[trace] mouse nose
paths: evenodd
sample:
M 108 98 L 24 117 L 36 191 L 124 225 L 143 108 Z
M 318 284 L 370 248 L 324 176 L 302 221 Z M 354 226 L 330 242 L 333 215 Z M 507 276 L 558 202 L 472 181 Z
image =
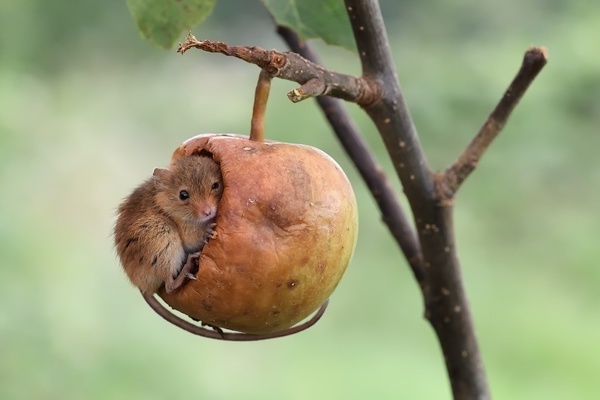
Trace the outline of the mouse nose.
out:
M 212 218 L 216 215 L 216 210 L 212 207 L 201 207 L 197 209 L 197 213 L 198 217 L 202 220 L 206 220 Z

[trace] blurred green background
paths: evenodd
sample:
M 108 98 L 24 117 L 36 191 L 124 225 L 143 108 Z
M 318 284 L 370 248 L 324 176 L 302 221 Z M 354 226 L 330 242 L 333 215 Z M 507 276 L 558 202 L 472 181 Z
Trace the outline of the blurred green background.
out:
M 385 229 L 371 198 L 312 101 L 293 105 L 284 96 L 295 84 L 276 80 L 269 105 L 267 127 L 270 138 L 319 146 L 340 162 L 354 183 L 360 209 L 360 235 L 353 261 L 333 297 L 329 311 L 314 329 L 292 337 L 259 343 L 227 343 L 198 338 L 172 327 L 153 314 L 125 278 L 112 248 L 111 230 L 117 203 L 157 166 L 166 165 L 173 149 L 184 139 L 201 132 L 247 132 L 257 69 L 238 60 L 192 51 L 184 57 L 153 47 L 139 38 L 124 2 L 86 2 L 30 0 L 0 2 L 0 399 L 349 399 L 451 399 L 450 390 L 436 338 L 422 315 L 421 295 L 404 260 Z M 464 274 L 493 396 L 498 399 L 595 399 L 600 391 L 600 123 L 600 3 L 588 1 L 517 1 L 401 2 L 382 0 L 400 80 L 429 158 L 436 169 L 445 166 L 463 149 L 503 92 L 520 64 L 523 52 L 532 44 L 548 46 L 550 61 L 530 89 L 502 133 L 458 196 L 456 212 L 457 235 Z M 260 3 L 222 0 L 207 23 L 193 30 L 197 37 L 284 49 Z M 327 67 L 357 75 L 361 70 L 353 54 L 317 43 Z M 374 127 L 355 105 L 348 106 L 391 177 L 392 171 Z

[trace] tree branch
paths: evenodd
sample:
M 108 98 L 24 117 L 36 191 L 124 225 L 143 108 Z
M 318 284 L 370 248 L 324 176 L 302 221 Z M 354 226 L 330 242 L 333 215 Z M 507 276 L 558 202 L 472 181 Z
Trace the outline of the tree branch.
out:
M 545 48 L 533 47 L 526 51 L 520 69 L 501 99 L 471 142 L 458 159 L 444 171 L 444 178 L 447 186 L 446 195 L 450 197 L 454 195 L 464 181 L 476 167 L 483 154 L 505 125 L 510 115 L 532 82 L 547 62 L 547 54 Z
M 418 210 L 425 212 L 424 208 L 432 201 L 435 183 L 403 95 L 398 81 L 382 16 L 377 0 L 346 0 L 346 5 L 356 42 L 363 70 L 363 78 L 375 87 L 374 91 L 380 93 L 378 101 L 363 107 L 375 124 L 382 138 L 414 212 Z
M 399 176 L 412 209 L 423 254 L 425 277 L 422 289 L 425 305 L 425 315 L 434 328 L 442 349 L 455 400 L 478 399 L 489 399 L 489 392 L 483 363 L 478 346 L 463 283 L 455 244 L 452 214 L 452 202 L 444 201 L 440 191 L 440 176 L 431 172 L 419 141 L 399 85 L 378 1 L 374 0 L 345 0 L 363 68 L 364 79 L 379 87 L 381 99 L 364 108 L 377 127 Z
M 362 177 L 374 198 L 380 210 L 383 220 L 405 256 L 418 283 L 423 284 L 423 274 L 422 257 L 419 243 L 411 223 L 404 212 L 396 195 L 382 169 L 369 149 L 366 142 L 340 101 L 327 96 L 319 96 L 316 100 L 343 147 Z M 316 54 L 308 44 L 301 41 L 297 34 L 289 28 L 282 26 L 278 26 L 277 31 L 292 51 L 316 64 L 321 64 Z
M 358 103 L 362 105 L 367 105 L 374 101 L 377 95 L 364 79 L 329 71 L 293 52 L 281 52 L 273 50 L 269 51 L 255 46 L 230 46 L 223 42 L 206 40 L 198 41 L 190 32 L 184 43 L 180 43 L 177 52 L 183 54 L 191 48 L 196 48 L 204 51 L 222 54 L 235 57 L 256 65 L 265 70 L 273 76 L 282 79 L 294 81 L 303 85 L 287 94 L 292 102 L 298 102 L 308 98 L 323 95 L 327 95 Z

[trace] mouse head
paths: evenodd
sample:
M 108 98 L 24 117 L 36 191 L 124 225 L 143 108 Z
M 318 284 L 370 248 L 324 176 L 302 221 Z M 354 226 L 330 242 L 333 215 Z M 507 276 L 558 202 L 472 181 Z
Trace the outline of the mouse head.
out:
M 154 177 L 157 190 L 157 203 L 162 210 L 177 221 L 184 221 L 204 225 L 214 221 L 217 213 L 217 208 L 223 192 L 223 183 L 219 164 L 209 156 L 201 155 L 191 155 L 177 160 L 167 169 L 154 169 Z

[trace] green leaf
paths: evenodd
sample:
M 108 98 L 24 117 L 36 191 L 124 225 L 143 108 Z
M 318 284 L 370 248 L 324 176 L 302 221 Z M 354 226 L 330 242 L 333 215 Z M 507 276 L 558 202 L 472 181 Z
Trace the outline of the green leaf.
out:
M 171 47 L 183 31 L 188 31 L 195 25 L 203 21 L 213 10 L 216 0 L 127 0 L 127 4 L 140 33 L 147 40 L 166 49 Z
M 350 50 L 355 51 L 355 45 L 348 18 L 343 0 L 261 0 L 269 11 L 273 16 L 278 24 L 286 26 L 290 28 L 300 35 L 303 39 L 316 38 L 322 38 L 326 43 L 343 47 Z

